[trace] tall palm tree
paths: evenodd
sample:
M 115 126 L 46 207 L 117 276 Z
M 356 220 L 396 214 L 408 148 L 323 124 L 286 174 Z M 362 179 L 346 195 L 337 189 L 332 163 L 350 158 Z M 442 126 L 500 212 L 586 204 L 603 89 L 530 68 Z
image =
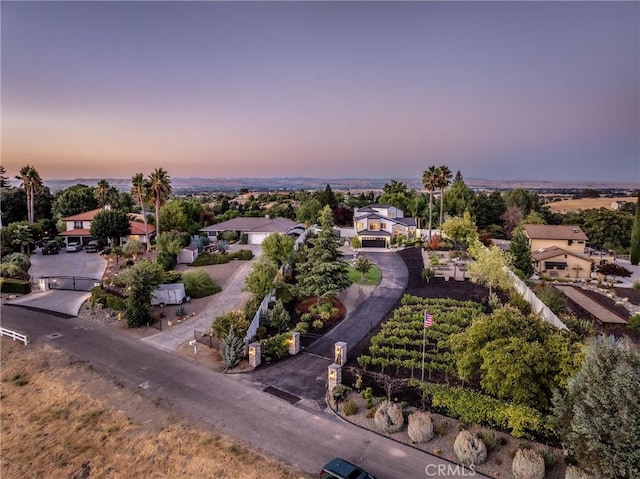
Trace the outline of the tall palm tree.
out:
M 440 199 L 440 205 L 439 228 L 440 234 L 442 237 L 442 226 L 444 211 L 444 194 L 445 190 L 451 182 L 452 177 L 452 173 L 450 169 L 446 165 L 442 165 L 437 168 L 438 173 L 437 182 L 437 187 L 439 187 L 441 192 Z
M 428 223 L 429 231 L 429 242 L 430 244 L 432 239 L 432 235 L 431 231 L 432 229 L 433 197 L 433 193 L 437 186 L 438 170 L 436 166 L 429 166 L 428 169 L 423 172 L 422 181 L 425 189 L 429 194 L 429 225 Z
M 170 177 L 167 171 L 162 168 L 156 168 L 149 176 L 151 191 L 154 197 L 155 209 L 156 235 L 160 235 L 160 219 L 159 215 L 160 207 L 170 195 L 172 190 Z
M 22 186 L 26 192 L 27 202 L 28 223 L 32 225 L 35 221 L 34 214 L 34 203 L 35 193 L 42 188 L 43 184 L 41 177 L 34 166 L 28 165 L 22 167 L 16 178 L 22 181 Z
M 150 181 L 144 177 L 143 173 L 137 173 L 132 178 L 131 194 L 136 200 L 140 207 L 144 225 L 146 242 L 145 246 L 148 252 L 149 251 L 150 245 L 148 230 L 148 224 L 146 212 L 146 205 L 150 195 Z
M 109 192 L 110 186 L 106 179 L 101 179 L 96 186 L 95 194 L 98 200 L 99 208 L 104 208 L 108 192 Z

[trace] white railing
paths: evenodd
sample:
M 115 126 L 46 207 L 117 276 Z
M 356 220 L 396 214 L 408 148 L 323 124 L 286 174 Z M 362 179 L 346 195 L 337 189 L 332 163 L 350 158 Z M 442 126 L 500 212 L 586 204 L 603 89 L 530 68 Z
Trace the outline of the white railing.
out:
M 1 335 L 7 336 L 10 337 L 15 341 L 15 340 L 19 340 L 23 342 L 25 346 L 26 345 L 28 344 L 28 340 L 27 336 L 0 326 L 0 331 Z

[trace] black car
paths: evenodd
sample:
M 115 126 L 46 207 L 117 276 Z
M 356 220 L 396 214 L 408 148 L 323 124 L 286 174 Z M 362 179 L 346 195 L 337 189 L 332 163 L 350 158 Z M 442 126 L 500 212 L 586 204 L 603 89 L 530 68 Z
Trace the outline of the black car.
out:
M 42 248 L 42 254 L 45 255 L 54 254 L 58 254 L 59 252 L 59 246 L 57 242 L 53 240 L 50 240 L 43 244 Z

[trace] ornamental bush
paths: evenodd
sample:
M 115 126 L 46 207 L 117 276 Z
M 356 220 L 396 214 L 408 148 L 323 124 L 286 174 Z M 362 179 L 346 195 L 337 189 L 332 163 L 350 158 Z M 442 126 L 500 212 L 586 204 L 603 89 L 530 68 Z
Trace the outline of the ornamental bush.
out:
M 283 358 L 289 355 L 289 342 L 291 339 L 291 332 L 287 332 L 260 341 L 262 359 L 269 357 L 275 360 Z

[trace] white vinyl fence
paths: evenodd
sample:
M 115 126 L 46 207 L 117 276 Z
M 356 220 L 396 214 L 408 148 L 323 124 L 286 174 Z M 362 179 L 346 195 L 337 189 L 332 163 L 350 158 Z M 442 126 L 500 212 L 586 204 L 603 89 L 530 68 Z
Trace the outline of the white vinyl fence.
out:
M 505 267 L 508 273 L 515 290 L 531 305 L 532 311 L 538 314 L 541 318 L 560 329 L 568 329 L 566 325 L 541 301 L 525 283 L 516 275 L 512 271 Z
M 268 307 L 270 303 L 276 299 L 274 292 L 272 292 L 263 298 L 263 299 L 247 331 L 245 338 L 245 344 L 248 344 L 255 335 L 260 325 L 260 320 L 262 316 L 268 314 Z
M 28 340 L 27 336 L 6 328 L 2 327 L 0 329 L 0 334 L 6 336 L 11 337 L 14 341 L 18 340 L 22 342 L 26 345 L 28 344 Z

